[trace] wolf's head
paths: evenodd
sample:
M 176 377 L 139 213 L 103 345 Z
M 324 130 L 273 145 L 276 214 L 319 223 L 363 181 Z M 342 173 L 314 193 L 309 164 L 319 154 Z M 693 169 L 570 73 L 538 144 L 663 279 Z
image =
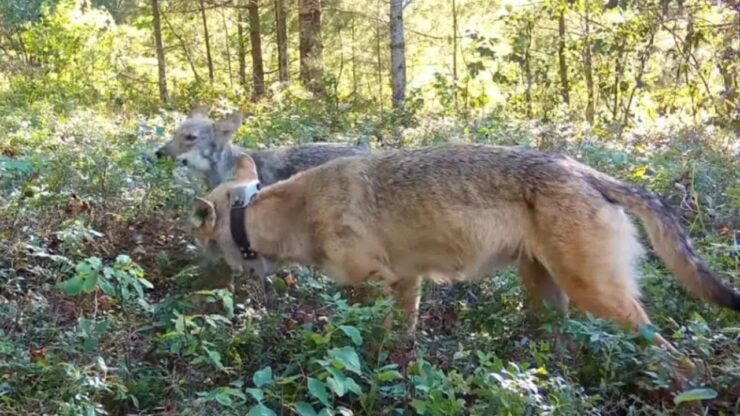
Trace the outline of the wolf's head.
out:
M 216 158 L 233 139 L 242 122 L 243 118 L 241 113 L 234 113 L 221 120 L 215 122 L 209 118 L 206 109 L 199 107 L 194 109 L 175 131 L 172 138 L 154 153 L 159 158 L 169 157 L 175 159 L 181 164 L 194 170 L 207 173 L 214 169 L 213 162 Z
M 196 244 L 211 257 L 222 257 L 232 269 L 238 271 L 247 271 L 260 277 L 268 276 L 276 271 L 276 264 L 259 255 L 255 258 L 246 259 L 236 244 L 232 235 L 231 222 L 233 194 L 238 189 L 244 187 L 255 189 L 252 185 L 258 182 L 256 166 L 253 160 L 247 155 L 241 155 L 237 158 L 234 178 L 219 185 L 204 197 L 196 199 L 191 218 Z M 243 228 L 247 225 L 243 222 L 235 226 Z M 246 235 L 249 242 L 250 235 Z M 239 193 L 239 197 L 245 196 Z

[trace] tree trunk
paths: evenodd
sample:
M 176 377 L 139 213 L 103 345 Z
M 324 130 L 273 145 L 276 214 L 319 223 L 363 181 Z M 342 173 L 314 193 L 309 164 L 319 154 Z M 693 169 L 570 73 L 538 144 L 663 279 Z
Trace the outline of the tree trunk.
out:
M 378 95 L 379 111 L 381 121 L 381 125 L 384 115 L 383 78 L 382 71 L 383 73 L 382 60 L 382 52 L 381 29 L 381 25 L 376 23 L 376 42 L 377 74 Z M 379 21 L 380 19 L 381 11 L 380 7 L 377 11 Z
M 233 88 L 233 78 L 231 62 L 231 53 L 229 41 L 229 35 L 227 21 L 224 8 L 222 8 L 221 12 L 225 38 L 226 60 L 228 72 L 229 82 L 230 87 Z
M 164 50 L 162 39 L 159 3 L 158 0 L 151 0 L 152 11 L 153 15 L 153 27 L 156 53 L 158 64 L 158 81 L 160 100 L 164 103 L 169 103 L 169 96 L 167 88 L 165 59 Z
M 391 0 L 390 4 L 391 66 L 392 102 L 394 110 L 401 112 L 404 107 L 406 91 L 406 72 L 404 31 L 403 22 L 403 0 Z
M 533 23 L 528 21 L 526 33 L 527 40 L 524 52 L 524 62 L 526 88 L 525 92 L 526 110 L 527 119 L 533 118 L 532 101 L 531 93 L 533 80 L 532 81 L 531 60 L 531 54 L 530 52 L 532 40 Z
M 561 9 L 558 18 L 559 40 L 558 49 L 559 71 L 561 86 L 561 95 L 564 102 L 568 107 L 570 103 L 569 92 L 568 71 L 565 53 L 565 40 L 566 34 L 564 13 L 565 13 L 564 9 Z
M 288 49 L 287 45 L 288 41 L 287 32 L 287 26 L 286 22 L 287 18 L 287 10 L 285 4 L 285 0 L 275 0 L 276 24 L 278 55 L 279 79 L 280 83 L 287 83 L 289 80 L 288 57 Z
M 355 17 L 353 14 L 351 22 L 351 32 L 352 54 L 352 92 L 353 102 L 356 107 L 358 98 L 358 76 L 357 72 L 356 51 L 355 23 Z
M 639 67 L 635 79 L 635 83 L 632 89 L 624 109 L 622 122 L 618 129 L 617 138 L 618 140 L 622 138 L 623 131 L 627 127 L 631 113 L 631 106 L 635 97 L 637 90 L 643 88 L 643 77 L 646 71 L 646 66 L 649 59 L 657 30 L 651 29 L 650 32 L 649 38 L 643 51 L 638 54 Z
M 620 102 L 620 88 L 624 72 L 626 59 L 625 56 L 626 39 L 622 38 L 617 46 L 617 53 L 614 76 L 612 118 L 612 122 L 616 123 L 618 121 Z
M 200 77 L 196 69 L 194 61 L 185 41 L 182 36 L 177 33 L 165 14 L 160 17 L 164 20 L 166 25 L 169 30 L 178 40 L 188 63 L 190 67 L 194 77 L 197 84 L 201 83 Z
M 315 94 L 321 94 L 323 91 L 323 66 L 322 49 L 321 26 L 321 17 L 322 9 L 321 0 L 299 0 L 299 28 L 300 40 L 299 44 L 300 58 L 300 78 L 302 82 L 309 90 Z
M 245 90 L 247 87 L 246 62 L 246 51 L 243 26 L 244 21 L 241 4 L 237 2 L 237 28 L 238 48 L 239 78 L 240 84 Z
M 458 111 L 458 93 L 457 89 L 458 73 L 458 65 L 457 61 L 458 49 L 458 28 L 456 0 L 452 0 L 452 7 L 453 29 L 452 41 L 453 45 L 453 92 L 455 107 L 456 111 Z
M 253 79 L 254 89 L 252 97 L 255 101 L 264 96 L 265 91 L 264 74 L 260 33 L 259 10 L 258 0 L 249 0 L 249 7 L 248 5 L 249 16 L 251 52 L 253 71 Z
M 594 109 L 595 101 L 594 94 L 593 73 L 592 58 L 590 38 L 590 17 L 588 11 L 588 4 L 586 5 L 585 22 L 585 30 L 584 63 L 584 67 L 588 98 L 587 96 L 586 118 L 590 125 L 594 125 L 595 107 Z
M 204 36 L 208 69 L 209 77 L 209 82 L 213 85 L 214 79 L 214 72 L 210 46 L 210 41 L 207 22 L 204 0 L 199 0 L 203 27 L 204 29 Z

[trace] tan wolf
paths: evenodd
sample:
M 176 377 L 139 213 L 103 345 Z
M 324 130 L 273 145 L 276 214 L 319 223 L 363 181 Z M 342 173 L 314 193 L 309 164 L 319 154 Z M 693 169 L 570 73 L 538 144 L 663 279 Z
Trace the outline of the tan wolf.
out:
M 617 180 L 565 156 L 522 149 L 476 145 L 451 145 L 442 147 L 395 151 L 338 159 L 259 190 L 254 160 L 245 155 L 238 159 L 235 180 L 221 185 L 196 203 L 193 215 L 196 240 L 200 246 L 215 248 L 234 267 L 240 267 L 244 245 L 271 264 L 287 262 L 318 266 L 341 284 L 356 285 L 369 280 L 380 280 L 391 290 L 398 306 L 406 312 L 408 329 L 412 332 L 416 324 L 422 277 L 439 282 L 457 282 L 488 275 L 502 266 L 516 264 L 525 287 L 536 297 L 549 300 L 565 310 L 570 302 L 578 309 L 634 327 L 651 322 L 639 301 L 636 262 L 643 250 L 637 238 L 635 228 L 623 208 L 641 220 L 658 255 L 691 292 L 708 301 L 736 311 L 740 310 L 740 293 L 722 283 L 703 263 L 679 220 L 657 196 Z M 232 236 L 234 227 L 243 229 L 248 239 L 238 245 Z M 656 342 L 673 351 L 671 344 L 658 335 Z M 234 208 L 244 207 L 245 215 L 233 217 Z

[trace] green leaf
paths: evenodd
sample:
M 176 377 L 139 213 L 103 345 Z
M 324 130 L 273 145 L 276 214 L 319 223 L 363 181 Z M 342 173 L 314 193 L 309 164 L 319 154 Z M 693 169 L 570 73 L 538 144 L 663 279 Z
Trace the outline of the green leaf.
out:
M 82 286 L 84 282 L 83 278 L 79 276 L 75 276 L 65 281 L 60 284 L 60 286 L 64 293 L 70 296 L 75 296 L 79 295 L 82 289 Z
M 308 380 L 308 390 L 311 395 L 317 399 L 326 406 L 330 406 L 328 399 L 328 393 L 327 388 L 325 383 L 315 378 L 309 377 Z
M 385 382 L 390 381 L 395 379 L 399 379 L 403 378 L 403 377 L 400 372 L 399 372 L 395 370 L 388 370 L 390 371 L 385 371 L 378 374 L 378 380 L 381 382 Z
M 718 394 L 714 389 L 708 388 L 699 388 L 685 391 L 681 393 L 674 398 L 674 404 L 678 405 L 684 402 L 688 402 L 704 400 L 710 400 L 716 398 Z
M 355 380 L 350 377 L 347 377 L 344 381 L 347 390 L 359 396 L 360 395 L 362 394 L 362 389 L 355 381 Z
M 115 290 L 114 286 L 110 283 L 110 281 L 104 278 L 99 280 L 99 286 L 103 293 L 109 296 L 114 296 L 115 294 Z
M 215 400 L 219 403 L 224 406 L 229 407 L 232 405 L 232 401 L 228 394 L 222 392 L 218 392 L 215 396 Z
M 363 341 L 360 331 L 354 326 L 343 325 L 338 328 L 341 330 L 349 337 L 355 345 L 360 346 Z
M 639 332 L 642 337 L 647 341 L 652 342 L 656 339 L 657 335 L 657 331 L 654 329 L 656 328 L 651 325 L 648 324 L 644 325 L 640 325 L 639 328 Z
M 81 288 L 83 292 L 88 293 L 92 292 L 96 288 L 99 278 L 98 273 L 90 272 L 92 273 L 87 273 L 79 275 L 83 280 Z
M 362 375 L 360 360 L 358 355 L 354 348 L 350 347 L 345 347 L 341 348 L 335 348 L 329 351 L 329 356 L 334 359 L 340 362 L 350 371 L 356 373 L 354 374 Z
M 245 390 L 257 401 L 260 402 L 264 399 L 264 393 L 261 389 L 255 388 L 249 388 Z
M 263 369 L 258 371 L 254 373 L 253 377 L 253 381 L 256 386 L 260 388 L 264 386 L 269 385 L 273 383 L 273 376 L 271 367 L 268 366 Z
M 333 410 L 328 407 L 324 407 L 320 412 L 318 416 L 334 416 L 335 414 Z
M 314 409 L 309 403 L 303 402 L 299 402 L 297 403 L 296 404 L 296 413 L 300 416 L 317 416 L 317 413 Z
M 222 297 L 222 302 L 225 312 L 226 317 L 230 319 L 234 317 L 234 305 L 233 298 L 230 293 Z
M 272 410 L 263 404 L 259 403 L 251 408 L 248 413 L 247 416 L 276 416 L 276 413 Z
M 339 397 L 343 397 L 347 390 L 345 385 L 342 379 L 340 379 L 333 377 L 328 377 L 326 381 L 328 386 L 331 391 Z
M 218 351 L 209 349 L 208 348 L 204 348 L 206 352 L 212 363 L 218 367 L 220 369 L 224 369 L 224 367 L 221 360 L 221 355 Z

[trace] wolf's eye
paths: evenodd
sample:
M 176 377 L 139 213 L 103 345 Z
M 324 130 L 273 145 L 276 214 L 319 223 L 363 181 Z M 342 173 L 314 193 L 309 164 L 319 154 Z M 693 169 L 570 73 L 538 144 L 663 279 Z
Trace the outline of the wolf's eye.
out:
M 195 141 L 197 138 L 197 136 L 192 134 L 186 134 L 185 136 L 185 140 L 190 141 Z

